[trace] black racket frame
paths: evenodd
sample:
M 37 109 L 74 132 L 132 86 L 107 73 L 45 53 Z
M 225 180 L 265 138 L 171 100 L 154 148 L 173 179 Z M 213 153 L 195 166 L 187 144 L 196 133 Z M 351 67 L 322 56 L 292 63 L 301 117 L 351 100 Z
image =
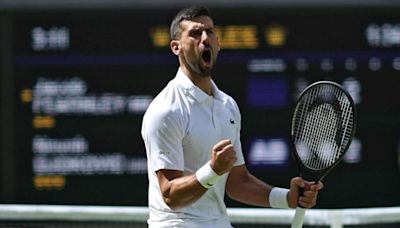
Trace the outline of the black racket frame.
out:
M 354 102 L 352 98 L 348 92 L 339 84 L 335 82 L 331 81 L 324 80 L 322 81 L 318 81 L 311 84 L 304 89 L 299 96 L 294 107 L 292 115 L 292 120 L 290 134 L 291 132 L 291 138 L 292 156 L 294 156 L 294 159 L 297 164 L 298 170 L 301 177 L 307 180 L 313 180 L 315 183 L 323 180 L 328 173 L 338 165 L 343 158 L 350 145 L 353 138 L 355 134 L 357 125 L 357 113 Z M 310 168 L 303 164 L 298 154 L 296 149 L 293 129 L 293 125 L 295 120 L 295 113 L 301 99 L 307 94 L 309 90 L 316 86 L 320 86 L 322 84 L 327 84 L 332 85 L 340 89 L 348 98 L 351 104 L 352 109 L 353 113 L 353 126 L 350 138 L 343 152 L 340 156 L 334 163 L 327 167 L 323 169 L 318 169 L 318 170 Z M 336 112 L 339 110 L 335 110 Z M 307 176 L 303 175 L 307 174 Z

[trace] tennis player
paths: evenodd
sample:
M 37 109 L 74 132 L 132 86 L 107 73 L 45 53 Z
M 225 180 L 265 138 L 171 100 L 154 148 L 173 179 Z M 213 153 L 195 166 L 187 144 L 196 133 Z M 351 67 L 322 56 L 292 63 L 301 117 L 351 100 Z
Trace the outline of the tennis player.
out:
M 150 213 L 148 221 L 149 227 L 210 227 L 217 228 L 232 227 L 228 218 L 224 198 L 225 192 L 232 199 L 251 205 L 278 208 L 294 208 L 298 205 L 307 208 L 315 206 L 318 192 L 323 188 L 323 183 L 311 184 L 298 177 L 291 179 L 289 189 L 274 187 L 258 179 L 249 173 L 245 165 L 240 139 L 241 121 L 240 111 L 234 99 L 220 90 L 212 80 L 213 72 L 220 48 L 218 38 L 215 33 L 213 20 L 208 9 L 203 7 L 190 7 L 180 11 L 173 20 L 170 28 L 171 38 L 170 47 L 173 53 L 178 57 L 180 66 L 175 76 L 155 98 L 144 115 L 141 132 L 145 144 L 148 162 L 149 194 L 149 207 Z M 299 188 L 309 186 L 303 196 L 299 198 Z

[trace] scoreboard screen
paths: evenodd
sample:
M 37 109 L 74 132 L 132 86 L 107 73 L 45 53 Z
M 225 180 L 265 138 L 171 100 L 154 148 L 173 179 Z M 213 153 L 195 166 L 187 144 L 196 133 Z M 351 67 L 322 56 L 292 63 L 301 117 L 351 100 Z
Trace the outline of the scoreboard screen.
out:
M 169 24 L 178 9 L 114 9 L 101 10 L 16 11 L 12 16 L 12 62 L 13 120 L 14 135 L 12 145 L 14 170 L 13 203 L 117 205 L 147 205 L 147 163 L 144 145 L 140 134 L 142 117 L 150 102 L 175 75 L 179 62 L 169 49 Z M 342 163 L 324 181 L 326 187 L 319 197 L 318 208 L 336 208 L 399 205 L 400 171 L 400 98 L 400 9 L 360 9 L 326 8 L 229 9 L 211 8 L 222 48 L 213 78 L 219 88 L 235 98 L 240 108 L 242 117 L 241 140 L 248 169 L 257 177 L 273 185 L 288 187 L 289 179 L 298 174 L 291 155 L 289 130 L 294 103 L 298 95 L 307 85 L 318 80 L 331 80 L 342 84 L 355 100 L 358 113 L 358 126 L 356 135 Z M 228 199 L 227 206 L 245 206 Z

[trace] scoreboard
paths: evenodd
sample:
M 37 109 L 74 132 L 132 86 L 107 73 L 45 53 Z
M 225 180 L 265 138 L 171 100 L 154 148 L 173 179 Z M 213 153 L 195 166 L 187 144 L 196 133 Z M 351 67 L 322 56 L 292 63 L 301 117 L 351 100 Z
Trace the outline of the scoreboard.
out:
M 149 103 L 174 76 L 179 63 L 169 48 L 169 24 L 178 9 L 102 10 L 17 11 L 12 15 L 10 75 L 5 75 L 13 84 L 12 121 L 1 126 L 13 126 L 12 157 L 14 183 L 13 203 L 128 205 L 147 205 L 147 163 L 144 146 L 140 133 L 142 117 Z M 296 98 L 307 85 L 318 80 L 331 80 L 343 84 L 356 102 L 359 119 L 357 133 L 342 163 L 324 180 L 326 188 L 320 194 L 318 207 L 325 208 L 383 206 L 399 205 L 400 171 L 400 100 L 400 9 L 360 9 L 326 8 L 228 9 L 216 8 L 211 10 L 215 19 L 216 29 L 222 47 L 214 77 L 217 86 L 237 100 L 242 116 L 242 144 L 247 166 L 254 175 L 273 185 L 288 187 L 289 179 L 298 173 L 292 160 L 289 133 L 291 116 Z M 227 198 L 227 206 L 244 206 L 232 201 Z

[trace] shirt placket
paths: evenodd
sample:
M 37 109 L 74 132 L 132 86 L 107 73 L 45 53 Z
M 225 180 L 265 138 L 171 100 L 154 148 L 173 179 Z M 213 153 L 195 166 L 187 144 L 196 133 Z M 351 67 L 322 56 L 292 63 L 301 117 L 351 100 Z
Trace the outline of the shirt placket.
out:
M 217 101 L 215 99 L 211 106 L 212 108 L 212 115 L 213 123 L 216 134 L 220 139 L 221 136 L 221 121 L 219 117 L 220 110 L 220 106 L 219 106 Z

